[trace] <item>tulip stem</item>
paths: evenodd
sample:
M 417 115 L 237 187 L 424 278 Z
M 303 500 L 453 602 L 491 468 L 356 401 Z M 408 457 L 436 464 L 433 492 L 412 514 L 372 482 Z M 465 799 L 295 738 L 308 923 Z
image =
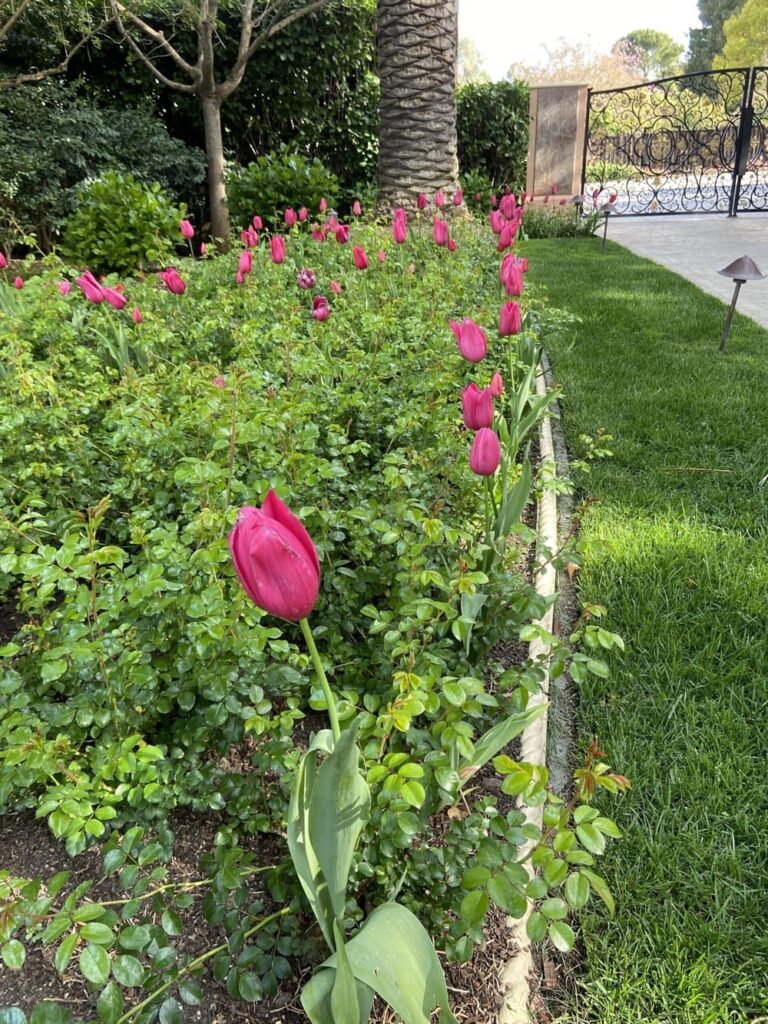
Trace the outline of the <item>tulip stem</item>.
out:
M 336 701 L 327 679 L 310 627 L 306 618 L 302 618 L 299 623 L 325 697 L 334 741 L 338 741 L 340 734 L 340 729 Z

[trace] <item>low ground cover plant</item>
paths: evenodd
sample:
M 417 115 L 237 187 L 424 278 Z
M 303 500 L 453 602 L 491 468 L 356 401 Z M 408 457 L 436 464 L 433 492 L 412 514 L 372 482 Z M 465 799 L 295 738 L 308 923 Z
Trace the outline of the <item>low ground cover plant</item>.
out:
M 547 602 L 536 593 L 525 563 L 537 540 L 525 511 L 550 475 L 531 461 L 530 444 L 552 398 L 533 392 L 539 349 L 558 317 L 535 317 L 524 289 L 525 261 L 510 251 L 522 218 L 513 196 L 505 197 L 494 232 L 452 223 L 453 198 L 438 196 L 410 216 L 399 210 L 389 225 L 339 224 L 322 198 L 316 211 L 284 210 L 285 233 L 266 237 L 258 210 L 243 231 L 238 252 L 182 262 L 138 281 L 77 275 L 50 257 L 42 273 L 0 292 L 1 466 L 0 591 L 13 623 L 3 647 L 0 805 L 35 810 L 74 857 L 97 842 L 124 897 L 107 905 L 88 898 L 91 882 L 0 876 L 0 951 L 9 967 L 22 970 L 27 942 L 50 945 L 59 974 L 78 966 L 104 1022 L 177 1020 L 183 1004 L 199 1001 L 196 977 L 209 966 L 231 994 L 253 1001 L 274 993 L 301 957 L 324 965 L 304 992 L 311 1020 L 366 1019 L 371 990 L 378 991 L 406 1021 L 420 1021 L 437 1005 L 451 1018 L 429 934 L 452 959 L 470 959 L 491 903 L 527 921 L 530 936 L 567 950 L 575 939 L 567 918 L 594 895 L 613 905 L 594 863 L 618 829 L 590 803 L 596 792 L 626 788 L 592 748 L 565 796 L 551 792 L 544 767 L 516 762 L 507 745 L 541 709 L 528 706 L 547 666 L 535 660 L 501 661 L 498 640 L 530 641 Z M 168 815 L 177 807 L 223 815 L 196 885 L 168 881 Z M 432 966 L 420 1005 L 399 1002 L 403 976 L 366 972 L 367 955 L 404 927 Z M 606 675 L 602 654 L 622 641 L 592 623 L 575 655 L 552 636 L 554 675 L 571 659 L 577 676 Z M 179 948 L 183 912 L 197 899 L 226 940 L 194 958 Z M 544 808 L 544 829 L 528 825 L 520 808 L 473 796 L 473 778 L 488 763 L 500 774 L 503 794 Z M 276 863 L 260 863 L 242 849 L 244 836 L 287 833 Z M 236 538 L 254 521 L 278 547 L 262 559 L 263 532 Z M 246 748 L 249 771 L 232 771 L 225 758 Z M 293 553 L 279 573 L 274 551 Z M 336 771 L 349 782 L 344 788 L 327 784 Z M 39 1020 L 62 1019 L 45 1003 Z M 576 554 L 541 553 L 560 562 Z M 308 904 L 321 929 L 309 928 Z

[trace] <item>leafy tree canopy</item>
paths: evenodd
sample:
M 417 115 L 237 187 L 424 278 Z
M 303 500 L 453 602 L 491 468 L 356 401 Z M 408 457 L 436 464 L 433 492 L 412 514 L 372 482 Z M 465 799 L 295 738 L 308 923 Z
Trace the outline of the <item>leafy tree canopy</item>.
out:
M 638 65 L 645 79 L 654 79 L 673 76 L 681 72 L 681 58 L 685 48 L 667 34 L 653 29 L 637 29 L 628 33 L 617 42 L 613 47 L 631 47 L 636 51 Z
M 686 70 L 691 73 L 711 70 L 714 65 L 715 58 L 721 53 L 725 44 L 724 23 L 744 6 L 745 0 L 699 0 L 698 4 L 700 19 L 700 26 L 689 30 L 689 46 Z
M 716 66 L 723 67 L 762 65 L 768 65 L 768 0 L 746 0 L 743 7 L 725 22 L 724 29 L 725 42 L 721 56 L 717 58 Z

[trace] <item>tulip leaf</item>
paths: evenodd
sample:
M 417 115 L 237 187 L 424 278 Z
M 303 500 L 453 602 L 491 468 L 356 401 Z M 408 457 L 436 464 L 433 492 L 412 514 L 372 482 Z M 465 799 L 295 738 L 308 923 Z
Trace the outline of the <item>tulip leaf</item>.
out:
M 433 1010 L 439 1006 L 441 1024 L 457 1024 L 450 1007 L 442 968 L 429 935 L 414 915 L 399 903 L 386 903 L 376 908 L 358 933 L 344 947 L 360 993 L 360 985 L 374 991 L 385 1000 L 404 1024 L 428 1024 Z M 324 993 L 331 991 L 338 964 L 337 954 L 333 954 L 321 967 L 301 993 L 302 1004 L 313 1024 L 332 1024 L 333 1018 L 324 1015 L 323 1010 L 329 1004 L 323 998 Z
M 341 734 L 332 753 L 317 767 L 318 752 L 313 750 L 304 755 L 298 770 L 290 805 L 288 820 L 288 842 L 292 859 L 303 888 L 330 948 L 335 949 L 333 926 L 335 920 L 343 920 L 347 883 L 355 847 L 370 810 L 370 793 L 359 767 L 359 754 L 356 742 L 358 726 L 356 722 Z
M 467 625 L 467 629 L 464 638 L 464 647 L 467 655 L 469 657 L 472 632 L 477 622 L 481 610 L 488 599 L 488 595 L 478 591 L 473 594 L 462 594 L 461 599 L 461 616 Z
M 459 770 L 462 786 L 470 779 L 492 758 L 502 750 L 513 739 L 520 734 L 539 717 L 544 713 L 548 705 L 543 703 L 512 715 L 500 722 L 485 733 L 474 745 L 474 754 L 471 761 L 465 762 Z
M 320 968 L 303 988 L 301 994 L 301 1002 L 307 1016 L 312 1024 L 336 1024 L 331 1005 L 331 998 L 338 972 L 334 969 Z M 368 1024 L 375 994 L 371 988 L 356 980 L 356 990 L 359 1024 Z
M 521 516 L 529 497 L 532 484 L 532 470 L 530 461 L 526 459 L 523 465 L 521 477 L 513 487 L 505 492 L 496 522 L 495 535 L 500 538 L 506 537 L 510 532 L 515 524 L 520 521 Z
M 338 921 L 334 921 L 334 935 L 336 948 L 337 966 L 333 987 L 330 1000 L 332 1013 L 335 1024 L 359 1024 L 359 1001 L 357 997 L 357 985 L 346 952 L 343 935 L 343 930 Z

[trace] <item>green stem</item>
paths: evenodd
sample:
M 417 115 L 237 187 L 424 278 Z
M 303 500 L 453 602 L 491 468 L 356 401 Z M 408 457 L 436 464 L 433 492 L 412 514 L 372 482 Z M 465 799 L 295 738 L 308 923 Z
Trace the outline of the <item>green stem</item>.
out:
M 144 1008 L 169 988 L 176 984 L 180 978 L 190 973 L 204 962 L 217 954 L 227 949 L 228 943 L 224 942 L 197 957 L 180 970 L 167 982 L 154 991 L 140 1003 L 130 1009 L 117 1020 L 116 1024 L 123 1024 L 140 1013 Z M 272 921 L 286 915 L 291 907 L 285 907 L 263 919 L 256 925 L 244 933 L 243 940 L 247 939 Z
M 338 740 L 340 736 L 340 731 L 336 701 L 325 674 L 319 654 L 307 620 L 303 618 L 299 623 L 326 700 L 334 741 Z

